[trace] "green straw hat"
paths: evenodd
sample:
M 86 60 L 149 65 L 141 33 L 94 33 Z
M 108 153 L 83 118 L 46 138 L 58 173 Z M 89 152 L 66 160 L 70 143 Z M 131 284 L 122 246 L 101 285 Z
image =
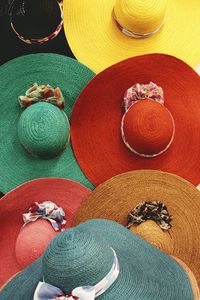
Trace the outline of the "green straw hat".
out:
M 43 256 L 36 261 L 17 275 L 6 285 L 1 294 L 0 299 L 30 300 L 35 299 L 55 299 L 61 291 L 64 298 L 58 299 L 76 299 L 83 300 L 87 299 L 112 300 L 179 300 L 190 300 L 194 299 L 191 285 L 186 273 L 183 269 L 176 261 L 136 235 L 132 233 L 122 226 L 112 221 L 99 219 L 88 221 L 57 235 L 48 246 Z M 107 281 L 102 282 L 104 286 L 99 294 L 95 288 L 95 297 L 80 297 L 77 292 L 90 290 L 97 287 L 99 283 L 106 275 Z M 44 285 L 45 281 L 46 290 L 41 293 L 42 297 L 33 298 L 35 293 L 42 292 L 38 288 L 38 284 Z M 55 292 L 54 297 L 50 297 L 52 290 L 52 285 Z
M 4 193 L 29 180 L 44 177 L 55 177 L 68 178 L 79 182 L 91 189 L 94 186 L 89 182 L 80 169 L 74 156 L 70 141 L 70 129 L 69 120 L 74 103 L 84 87 L 95 75 L 92 71 L 75 60 L 67 57 L 55 54 L 34 54 L 20 57 L 5 64 L 0 67 L 0 86 L 1 94 L 0 109 L 1 113 L 0 124 L 0 168 L 1 172 L 0 191 Z M 45 101 L 39 102 L 35 95 L 42 86 L 42 90 L 49 89 L 59 96 L 58 103 L 55 103 L 55 97 L 50 97 Z M 19 96 L 26 94 L 26 96 Z

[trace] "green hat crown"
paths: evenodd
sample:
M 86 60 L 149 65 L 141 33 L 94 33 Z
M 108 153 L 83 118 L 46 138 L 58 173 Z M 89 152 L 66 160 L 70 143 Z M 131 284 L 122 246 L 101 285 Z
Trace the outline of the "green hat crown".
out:
M 51 158 L 56 156 L 61 153 L 64 149 L 69 140 L 70 130 L 69 122 L 67 117 L 64 112 L 54 105 L 49 103 L 39 102 L 35 104 L 30 106 L 23 111 L 19 120 L 17 128 L 18 136 L 19 140 L 21 144 L 31 155 L 35 157 L 46 158 Z
M 56 236 L 48 246 L 43 257 L 43 271 L 44 281 L 59 288 L 66 293 L 67 293 L 79 286 L 94 285 L 98 283 L 111 269 L 113 262 L 113 252 L 109 245 L 100 237 L 91 233 L 81 230 L 81 227 L 76 227 L 63 232 Z

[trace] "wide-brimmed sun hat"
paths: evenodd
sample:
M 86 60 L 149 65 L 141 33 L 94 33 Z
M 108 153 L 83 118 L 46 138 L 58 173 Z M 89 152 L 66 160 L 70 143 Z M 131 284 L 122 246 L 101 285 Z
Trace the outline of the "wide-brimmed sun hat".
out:
M 53 54 L 36 54 L 21 57 L 13 60 L 0 67 L 0 78 L 1 100 L 0 107 L 1 113 L 0 124 L 1 128 L 0 135 L 0 165 L 1 173 L 0 188 L 1 192 L 5 193 L 17 186 L 29 180 L 44 177 L 55 177 L 68 178 L 81 183 L 90 188 L 93 188 L 91 184 L 83 174 L 78 165 L 74 156 L 70 141 L 70 129 L 69 120 L 72 108 L 77 98 L 84 87 L 95 74 L 86 67 L 75 60 L 64 56 Z
M 97 185 L 114 176 L 124 172 L 140 169 L 155 169 L 169 172 L 181 176 L 196 185 L 200 182 L 199 154 L 200 148 L 200 78 L 193 69 L 182 61 L 172 56 L 157 54 L 149 54 L 128 59 L 110 67 L 99 74 L 88 84 L 79 97 L 73 109 L 71 121 L 71 131 L 72 143 L 75 155 L 81 168 L 87 177 L 93 184 Z
M 91 220 L 76 227 L 63 232 L 56 236 L 48 246 L 43 256 L 19 274 L 14 277 L 4 289 L 1 295 L 2 299 L 28 300 L 31 299 L 78 299 L 83 300 L 104 299 L 108 300 L 115 299 L 163 299 L 192 300 L 194 297 L 190 281 L 185 270 L 181 267 L 179 263 L 136 235 L 114 222 L 106 220 Z
M 179 258 L 185 262 L 194 273 L 200 285 L 200 221 L 199 217 L 200 205 L 200 193 L 192 184 L 178 176 L 168 173 L 150 170 L 141 170 L 121 174 L 110 179 L 97 187 L 80 207 L 75 218 L 75 224 L 94 218 L 102 218 L 114 220 L 120 223 L 130 229 L 168 254 Z
M 196 43 L 200 35 L 199 19 L 200 7 L 198 0 L 193 0 L 189 2 L 186 0 L 136 0 L 90 0 L 86 1 L 78 0 L 64 0 L 63 4 L 64 16 L 64 27 L 67 38 L 72 51 L 79 61 L 85 64 L 97 73 L 103 70 L 107 67 L 122 60 L 133 56 L 158 52 L 176 56 L 184 60 L 193 67 L 199 62 L 200 52 L 200 48 Z
M 0 257 L 2 257 L 0 272 L 0 286 L 13 275 L 21 270 L 42 255 L 47 245 L 54 236 L 59 232 L 72 226 L 75 213 L 83 200 L 85 200 L 90 193 L 89 189 L 78 183 L 70 180 L 59 178 L 46 178 L 44 179 L 38 179 L 27 182 L 6 194 L 0 201 L 0 230 L 1 234 L 0 247 Z

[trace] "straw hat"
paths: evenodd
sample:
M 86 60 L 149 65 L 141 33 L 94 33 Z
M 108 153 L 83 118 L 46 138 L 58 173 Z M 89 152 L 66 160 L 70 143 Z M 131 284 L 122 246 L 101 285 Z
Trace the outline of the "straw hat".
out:
M 83 88 L 94 75 L 94 73 L 84 66 L 76 61 L 66 57 L 54 54 L 36 54 L 21 57 L 11 61 L 0 67 L 0 81 L 1 99 L 0 108 L 1 112 L 0 125 L 2 129 L 0 135 L 1 139 L 0 164 L 1 173 L 0 190 L 5 193 L 22 183 L 32 179 L 44 177 L 59 177 L 68 178 L 79 182 L 92 189 L 91 184 L 82 173 L 76 161 L 69 141 L 70 137 L 70 131 L 68 118 L 70 117 L 72 108 L 78 96 Z
M 196 185 L 200 183 L 200 167 L 199 163 L 200 141 L 200 105 L 200 78 L 194 70 L 182 61 L 174 57 L 161 54 L 149 54 L 128 59 L 110 67 L 99 74 L 88 84 L 79 97 L 74 107 L 71 120 L 71 131 L 72 143 L 75 155 L 81 168 L 87 177 L 93 184 L 97 185 L 114 176 L 124 172 L 140 169 L 155 169 L 169 172 L 181 176 Z
M 88 219 L 97 218 L 105 218 L 114 220 L 131 228 L 130 229 L 168 254 L 179 258 L 185 262 L 194 273 L 200 285 L 200 221 L 199 217 L 200 203 L 200 193 L 192 184 L 177 176 L 167 173 L 149 170 L 135 171 L 129 172 L 116 176 L 97 187 L 94 191 L 80 207 L 75 218 L 75 225 Z M 138 225 L 134 225 L 132 214 L 128 223 L 128 216 L 140 203 L 158 201 L 165 205 L 169 213 L 174 219 L 170 222 L 162 223 L 158 225 L 153 218 L 149 219 L 145 222 L 141 222 L 141 218 L 146 221 L 142 214 L 135 217 Z M 164 230 L 159 227 L 161 227 L 169 230 Z M 164 214 L 162 219 L 166 218 Z
M 97 73 L 103 70 L 113 64 L 130 57 L 138 55 L 159 52 L 177 56 L 185 61 L 193 67 L 199 62 L 200 50 L 196 42 L 199 38 L 200 34 L 199 19 L 200 9 L 199 2 L 195 0 L 189 2 L 186 0 L 123 0 L 90 0 L 86 1 L 78 0 L 74 1 L 68 0 L 64 0 L 63 4 L 64 16 L 64 27 L 67 38 L 72 51 L 79 61 L 85 64 Z
M 0 247 L 0 257 L 2 257 L 0 272 L 0 286 L 12 276 L 41 256 L 50 240 L 60 231 L 71 227 L 73 223 L 74 214 L 83 200 L 86 199 L 91 190 L 76 182 L 65 179 L 57 178 L 49 178 L 47 179 L 39 179 L 27 182 L 13 190 L 3 197 L 0 202 L 0 230 L 1 234 Z
M 176 261 L 116 223 L 106 220 L 91 220 L 81 225 L 63 232 L 55 237 L 47 248 L 43 256 L 15 277 L 4 289 L 2 293 L 3 299 L 10 299 L 15 298 L 15 300 L 44 299 L 55 299 L 60 296 L 69 299 L 78 299 L 82 300 L 89 299 L 128 299 L 132 300 L 137 299 L 163 299 L 192 300 L 194 297 L 190 281 L 185 271 Z

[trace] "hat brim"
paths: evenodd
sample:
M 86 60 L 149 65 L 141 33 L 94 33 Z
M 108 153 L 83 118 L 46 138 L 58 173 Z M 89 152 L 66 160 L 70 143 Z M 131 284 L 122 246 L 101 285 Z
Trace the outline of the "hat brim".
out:
M 75 60 L 67 57 L 54 54 L 35 54 L 18 58 L 2 66 L 0 70 L 0 79 L 1 101 L 0 106 L 1 114 L 0 125 L 2 129 L 0 136 L 1 140 L 0 163 L 1 174 L 0 189 L 4 194 L 13 188 L 29 180 L 44 177 L 53 177 L 68 178 L 81 183 L 89 188 L 94 188 L 84 175 L 80 169 L 74 156 L 70 142 L 66 149 L 58 156 L 52 159 L 44 159 L 34 158 L 27 153 L 23 148 L 20 143 L 17 136 L 17 124 L 23 110 L 18 103 L 18 96 L 23 95 L 29 86 L 36 81 L 39 84 L 49 84 L 55 87 L 60 87 L 65 99 L 65 106 L 64 111 L 70 119 L 72 108 L 77 98 L 84 87 L 90 79 L 94 77 L 94 73 L 86 67 Z
M 193 0 L 189 3 L 185 0 L 168 1 L 168 6 L 166 14 L 166 19 L 161 31 L 150 37 L 145 39 L 137 39 L 129 37 L 121 32 L 113 18 L 113 11 L 115 0 L 96 0 L 95 2 L 92 0 L 85 1 L 79 0 L 75 1 L 65 0 L 63 4 L 64 18 L 64 29 L 70 46 L 76 58 L 98 73 L 111 65 L 124 59 L 138 55 L 159 52 L 177 56 L 185 61 L 193 67 L 199 62 L 200 52 L 200 46 L 195 42 L 199 39 L 200 33 L 199 21 L 200 7 L 198 1 Z
M 22 214 L 25 213 L 34 202 L 52 201 L 58 206 L 63 208 L 67 222 L 64 228 L 68 228 L 72 226 L 75 213 L 83 200 L 85 200 L 91 191 L 89 189 L 78 183 L 70 180 L 58 178 L 49 178 L 45 179 L 39 179 L 28 182 L 11 191 L 2 198 L 0 202 L 0 230 L 1 234 L 0 245 L 0 257 L 2 257 L 0 272 L 0 286 L 13 275 L 20 271 L 22 269 L 17 261 L 15 251 L 15 246 L 18 235 L 24 223 L 23 224 Z M 38 232 L 38 237 L 41 235 Z
M 127 171 L 142 169 L 155 169 L 176 174 L 188 180 L 196 185 L 200 183 L 200 167 L 199 163 L 200 141 L 200 78 L 193 69 L 179 59 L 171 56 L 159 54 L 149 54 L 128 59 L 110 67 L 99 74 L 88 84 L 79 97 L 73 109 L 71 120 L 72 129 L 71 131 L 72 143 L 75 155 L 82 170 L 95 186 L 114 176 Z M 122 105 L 123 96 L 126 90 L 135 83 L 147 84 L 151 81 L 163 88 L 165 101 L 164 105 L 172 114 L 175 124 L 175 133 L 173 141 L 168 150 L 159 156 L 152 158 L 143 158 L 131 152 L 124 144 L 121 137 L 121 122 L 124 112 Z
M 199 216 L 200 206 L 200 193 L 192 184 L 177 176 L 167 173 L 149 170 L 141 171 L 128 172 L 114 177 L 97 187 L 80 207 L 75 218 L 75 225 L 88 219 L 99 218 L 111 219 L 123 225 L 127 225 L 128 215 L 140 202 L 149 201 L 160 201 L 166 205 L 170 215 L 173 215 L 172 228 L 168 231 L 164 231 L 155 223 L 143 223 L 137 226 L 132 226 L 132 230 L 167 253 L 183 260 L 194 273 L 200 285 L 200 253 L 196 250 L 200 248 L 200 220 Z
M 193 294 L 190 282 L 186 273 L 177 262 L 165 254 L 130 232 L 126 229 L 113 222 L 106 220 L 92 220 L 78 226 L 80 230 L 91 232 L 103 239 L 116 251 L 120 265 L 120 273 L 118 278 L 111 288 L 106 291 L 99 299 L 138 299 L 143 296 L 148 294 L 148 299 L 155 299 L 156 295 L 160 299 L 169 299 L 169 293 L 175 299 L 179 300 L 188 299 L 193 299 Z M 39 280 L 42 280 L 42 259 L 38 260 L 11 280 L 2 292 L 2 296 L 7 298 L 15 296 L 14 300 L 31 300 Z

